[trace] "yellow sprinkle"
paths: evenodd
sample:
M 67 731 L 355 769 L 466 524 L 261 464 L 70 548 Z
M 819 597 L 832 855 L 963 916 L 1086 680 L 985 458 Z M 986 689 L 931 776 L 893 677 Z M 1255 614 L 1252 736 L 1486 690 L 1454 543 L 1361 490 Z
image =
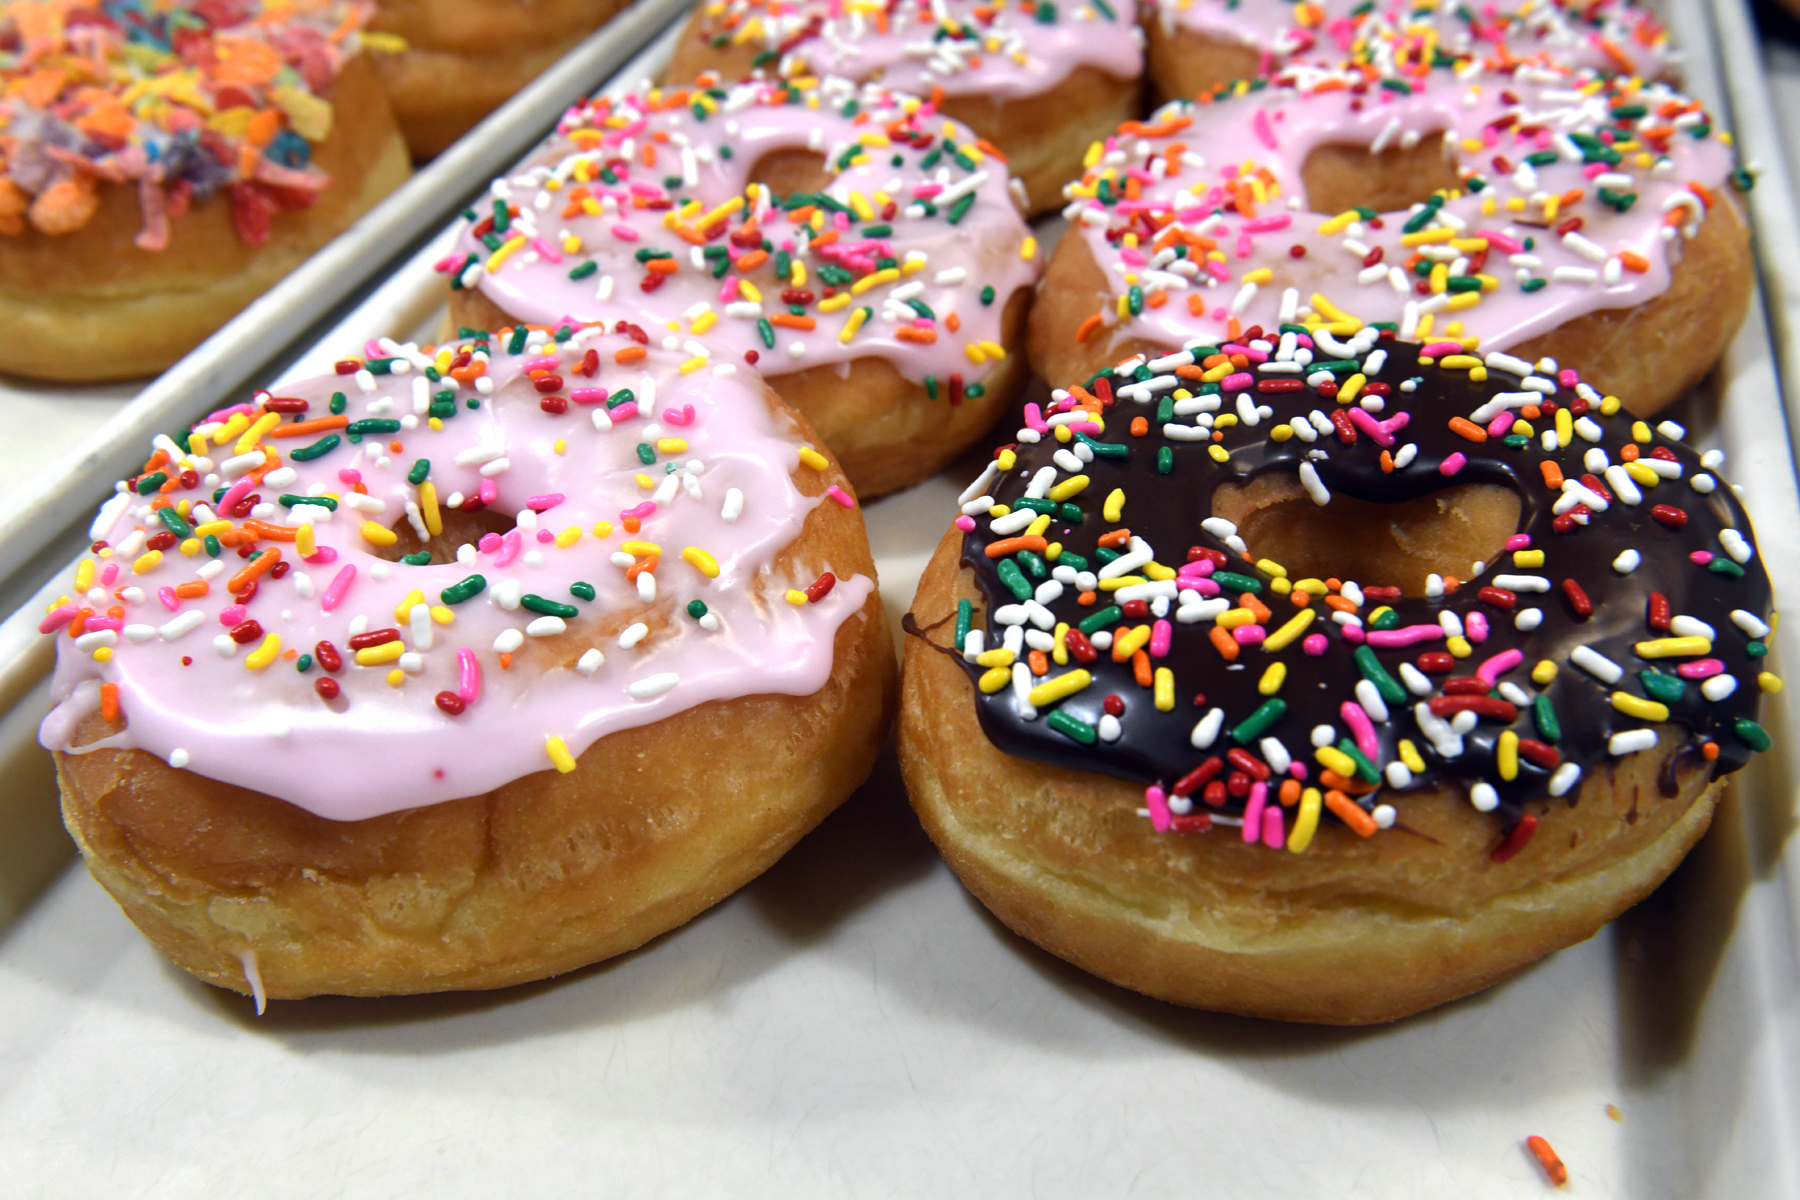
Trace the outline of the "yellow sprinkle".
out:
M 703 335 L 716 325 L 719 318 L 716 312 L 709 310 L 695 318 L 691 324 L 691 332 L 697 335 Z
M 1697 636 L 1656 639 L 1637 643 L 1634 647 L 1635 653 L 1644 658 L 1655 659 L 1673 657 L 1704 656 L 1711 653 L 1712 644 L 1709 639 Z
M 979 343 L 980 347 L 987 358 L 993 361 L 1002 361 L 1007 357 L 1007 353 L 1003 347 L 997 343 L 990 340 L 984 340 Z
M 1428 277 L 1430 291 L 1434 294 L 1441 294 L 1447 291 L 1448 271 L 1447 265 L 1441 262 L 1434 265 Z
M 1115 488 L 1107 497 L 1103 505 L 1103 516 L 1106 521 L 1113 523 L 1120 521 L 1125 500 L 1125 492 L 1121 489 Z
M 358 666 L 376 666 L 397 660 L 405 651 L 404 643 L 398 640 L 394 640 L 373 647 L 369 647 L 356 651 L 354 661 Z
M 1257 685 L 1259 693 L 1266 696 L 1274 696 L 1280 689 L 1285 681 L 1287 673 L 1287 665 L 1283 662 L 1278 661 L 1271 664 L 1265 671 Z
M 1616 415 L 1622 407 L 1622 403 L 1618 397 L 1610 395 L 1603 397 L 1600 406 L 1601 415 L 1610 417 Z
M 1461 659 L 1470 657 L 1472 653 L 1472 646 L 1465 637 L 1455 636 L 1446 639 L 1446 647 L 1455 658 Z
M 1652 439 L 1652 432 L 1647 422 L 1639 420 L 1632 423 L 1631 432 L 1634 441 L 1641 444 L 1649 444 Z
M 427 480 L 420 483 L 417 488 L 419 509 L 428 533 L 433 536 L 441 535 L 443 531 L 442 518 L 438 503 L 435 486 Z
M 189 435 L 188 446 L 191 453 L 197 456 L 205 454 L 207 447 L 205 437 L 199 434 L 195 433 Z
M 1310 606 L 1300 610 L 1266 638 L 1263 644 L 1265 651 L 1281 651 L 1295 641 L 1317 619 L 1317 610 Z
M 1455 231 L 1447 228 L 1433 228 L 1411 233 L 1403 233 L 1400 240 L 1402 245 L 1407 247 L 1450 242 L 1456 235 Z
M 374 521 L 363 521 L 360 527 L 361 537 L 373 544 L 379 546 L 387 546 L 395 544 L 398 539 L 396 534 L 388 528 Z
M 278 634 L 268 633 L 257 649 L 247 656 L 245 663 L 247 669 L 262 670 L 271 664 L 280 653 L 282 641 Z
M 1322 765 L 1347 779 L 1354 778 L 1357 768 L 1356 761 L 1344 753 L 1330 746 L 1315 748 L 1315 758 Z
M 1176 701 L 1174 685 L 1174 673 L 1170 668 L 1156 668 L 1153 678 L 1153 701 L 1157 710 L 1165 713 L 1173 711 Z
M 1145 576 L 1129 575 L 1098 580 L 1098 591 L 1105 592 L 1115 591 L 1122 588 L 1150 582 Z
M 154 570 L 160 563 L 162 559 L 162 552 L 151 550 L 138 557 L 132 564 L 132 570 L 134 574 L 142 575 Z
M 408 621 L 412 610 L 416 605 L 424 603 L 424 597 L 422 591 L 415 589 L 407 594 L 394 611 L 394 620 L 403 623 Z
M 484 265 L 484 270 L 489 273 L 493 273 L 512 255 L 525 245 L 527 240 L 524 235 L 517 235 L 505 243 L 491 255 Z
M 789 604 L 798 606 L 806 604 L 808 600 L 804 591 L 793 589 L 787 589 L 784 594 L 784 597 Z
M 245 454 L 253 450 L 268 431 L 280 423 L 281 413 L 269 412 L 259 417 L 237 441 L 232 452 L 237 455 Z
M 1526 568 L 1535 568 L 1543 566 L 1546 557 L 1543 550 L 1520 550 L 1513 552 L 1513 562 L 1515 567 Z
M 704 367 L 708 360 L 701 356 L 695 356 L 679 364 L 679 372 L 684 375 L 690 374 Z
M 1241 278 L 1242 282 L 1261 284 L 1270 282 L 1273 278 L 1273 273 L 1271 269 L 1266 267 L 1246 272 Z
M 546 753 L 559 773 L 568 774 L 576 769 L 576 761 L 569 752 L 564 742 L 560 737 L 552 735 L 546 738 Z
M 1322 794 L 1318 788 L 1304 788 L 1293 830 L 1289 833 L 1286 845 L 1290 852 L 1299 853 L 1306 849 L 1315 835 L 1322 805 Z
M 1216 444 L 1212 444 L 1208 446 L 1209 456 L 1221 464 L 1229 461 L 1230 456 L 1223 446 Z
M 445 625 L 453 624 L 456 616 L 451 608 L 441 605 L 430 607 L 430 614 L 434 624 Z
M 667 437 L 658 439 L 655 444 L 655 448 L 659 454 L 672 455 L 684 453 L 689 449 L 688 443 L 682 438 Z
M 1566 448 L 1572 444 L 1573 434 L 1573 418 L 1568 407 L 1559 407 L 1555 415 L 1556 432 L 1559 446 Z
M 1630 478 L 1635 482 L 1646 488 L 1655 488 L 1660 482 L 1661 477 L 1640 461 L 1635 461 L 1623 464 L 1624 469 Z
M 1256 561 L 1255 566 L 1260 571 L 1275 578 L 1284 578 L 1288 575 L 1285 567 L 1269 559 L 1264 558 Z
M 195 533 L 202 538 L 209 535 L 214 536 L 233 528 L 232 522 L 224 520 L 217 520 L 199 525 L 195 527 Z
M 1027 261 L 1033 260 L 1037 254 L 1038 243 L 1036 237 L 1027 237 L 1021 245 L 1021 258 Z
M 1048 499 L 1057 503 L 1065 502 L 1081 492 L 1089 485 L 1090 479 L 1085 474 L 1074 476 L 1057 484 L 1048 490 Z
M 1144 574 L 1152 580 L 1160 582 L 1176 578 L 1176 573 L 1173 568 L 1153 561 L 1146 564 L 1142 569 Z
M 1401 739 L 1398 743 L 1397 749 L 1403 763 L 1415 774 L 1422 774 L 1425 770 L 1425 764 L 1414 743 L 1408 739 Z
M 691 546 L 683 548 L 680 557 L 709 578 L 717 578 L 720 572 L 719 566 L 714 556 L 699 548 Z
M 1256 614 L 1251 609 L 1242 607 L 1230 609 L 1219 615 L 1216 622 L 1219 627 L 1228 630 L 1257 623 Z
M 1092 676 L 1087 670 L 1078 668 L 1037 685 L 1028 694 L 1028 702 L 1034 706 L 1043 707 L 1053 704 L 1086 688 L 1092 681 Z M 1146 630 L 1146 641 L 1149 633 L 1145 626 Z
M 969 342 L 964 345 L 965 356 L 975 365 L 980 365 L 985 362 L 986 356 L 979 342 Z
M 1058 622 L 1054 632 L 1054 645 L 1052 651 L 1052 659 L 1058 666 L 1066 666 L 1070 660 L 1066 640 L 1070 626 L 1065 622 Z
M 1355 209 L 1344 211 L 1321 224 L 1318 228 L 1318 233 L 1326 235 L 1333 235 L 1345 229 L 1351 224 L 1360 219 L 1360 215 Z
M 304 559 L 312 556 L 316 551 L 316 547 L 312 527 L 308 524 L 297 527 L 295 545 L 298 556 Z M 183 546 L 183 553 L 190 553 L 186 549 L 186 542 Z
M 1327 595 L 1329 590 L 1324 582 L 1316 578 L 1308 578 L 1295 582 L 1295 588 L 1312 596 L 1317 597 Z
M 1000 471 L 1005 472 L 1014 469 L 1016 462 L 1016 451 L 1008 449 L 1001 452 L 997 460 Z
M 111 647 L 107 646 L 100 646 L 93 651 L 91 656 L 94 661 L 103 664 L 109 662 L 113 656 L 113 651 Z
M 1761 690 L 1770 694 L 1779 694 L 1783 688 L 1783 681 L 1773 673 L 1765 671 L 1758 674 L 1757 681 Z
M 1633 696 L 1616 690 L 1610 697 L 1612 706 L 1617 710 L 1638 719 L 1656 722 L 1668 721 L 1670 715 L 1668 707 L 1664 704 Z
M 593 536 L 599 539 L 603 539 L 611 535 L 613 527 L 611 522 L 602 520 L 595 524 L 592 531 Z
M 185 556 L 191 557 L 198 554 L 204 546 L 199 538 L 189 538 L 182 541 L 179 545 L 180 552 Z M 312 552 L 309 550 L 302 554 L 303 558 Z
M 1474 356 L 1458 354 L 1444 356 L 1440 361 L 1440 366 L 1445 369 L 1464 370 L 1471 370 L 1482 366 L 1482 360 Z
M 1027 526 L 1025 536 L 1041 536 L 1048 529 L 1051 522 L 1051 516 L 1047 514 L 1040 514 Z
M 1534 666 L 1530 676 L 1533 682 L 1540 687 L 1546 686 L 1554 680 L 1558 672 L 1557 664 L 1550 660 L 1544 659 Z
M 1271 431 L 1271 438 L 1278 443 L 1286 442 L 1294 436 L 1292 428 L 1289 424 L 1282 424 L 1274 427 Z
M 215 446 L 222 446 L 236 438 L 243 431 L 249 427 L 250 422 L 248 417 L 242 413 L 237 413 L 227 420 L 213 435 Z
M 1519 767 L 1519 739 L 1517 734 L 1509 729 L 1501 733 L 1496 749 L 1496 763 L 1502 780 L 1511 781 L 1517 778 Z
M 1478 292 L 1465 292 L 1454 295 L 1446 306 L 1446 311 L 1464 311 L 1477 305 L 1481 300 L 1482 294 Z M 1477 383 L 1486 379 L 1485 367 L 1470 371 L 1471 378 L 1475 379 L 1477 370 L 1481 373 Z
M 1101 142 L 1095 140 L 1090 146 L 1084 156 L 1083 162 L 1084 168 L 1090 169 L 1098 164 L 1103 154 L 1103 147 Z
M 985 671 L 978 681 L 978 686 L 984 694 L 995 694 L 1007 687 L 1011 678 L 1011 672 L 1009 667 L 995 667 Z
M 1017 656 L 1014 651 L 1002 647 L 985 651 L 977 655 L 976 660 L 977 665 L 987 668 L 1000 667 L 1010 668 Z
M 1271 580 L 1269 585 L 1272 593 L 1282 596 L 1288 596 L 1293 590 L 1292 582 L 1283 577 L 1278 577 Z
M 96 567 L 96 561 L 92 559 L 84 559 L 78 565 L 74 579 L 74 588 L 76 592 L 83 593 L 89 590 L 93 585 Z
M 649 557 L 661 555 L 662 550 L 661 545 L 638 540 L 633 540 L 622 543 L 621 550 L 636 557 Z
M 851 285 L 851 294 L 856 295 L 861 295 L 877 286 L 896 281 L 901 277 L 897 268 L 883 268 L 857 280 Z

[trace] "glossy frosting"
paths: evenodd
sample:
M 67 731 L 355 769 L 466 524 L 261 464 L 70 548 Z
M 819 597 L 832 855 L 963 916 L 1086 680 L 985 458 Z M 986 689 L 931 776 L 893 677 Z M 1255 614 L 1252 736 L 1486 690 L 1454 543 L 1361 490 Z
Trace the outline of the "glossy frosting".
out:
M 1001 314 L 1011 293 L 1036 281 L 1040 266 L 1035 241 L 1012 201 L 1005 161 L 977 146 L 973 133 L 933 114 L 930 104 L 835 79 L 800 93 L 778 85 L 748 84 L 717 93 L 678 90 L 577 105 L 521 171 L 497 181 L 472 213 L 446 269 L 454 287 L 474 286 L 507 313 L 528 322 L 627 318 L 675 345 L 693 335 L 770 375 L 878 355 L 909 379 L 936 387 L 982 380 L 1001 358 Z M 834 177 L 821 195 L 776 197 L 760 184 L 749 202 L 751 174 L 760 159 L 783 149 L 820 153 Z M 499 231 L 493 225 L 501 210 L 512 214 Z M 653 258 L 674 266 L 659 275 Z
M 875 584 L 863 575 L 820 583 L 831 562 L 800 562 L 792 579 L 769 571 L 816 503 L 854 503 L 842 492 L 809 500 L 789 477 L 802 463 L 802 444 L 770 414 L 755 374 L 653 351 L 646 359 L 630 339 L 587 328 L 561 344 L 496 338 L 491 361 L 386 344 L 387 359 L 281 388 L 279 405 L 306 400 L 302 421 L 334 420 L 339 427 L 289 438 L 244 422 L 258 411 L 243 405 L 183 436 L 208 440 L 201 456 L 161 437 L 147 474 L 109 500 L 91 530 L 100 551 L 80 568 L 77 597 L 46 617 L 44 631 L 58 637 L 57 707 L 40 730 L 44 745 L 67 752 L 77 724 L 111 684 L 128 728 L 99 744 L 135 747 L 207 776 L 274 795 L 327 818 L 350 820 L 485 792 L 576 755 L 606 733 L 651 723 L 704 702 L 757 694 L 810 695 L 830 676 L 836 628 L 862 606 Z M 514 530 L 457 548 L 435 539 L 443 563 L 416 566 L 382 560 L 368 534 L 432 518 L 433 504 L 519 514 Z M 227 582 L 248 563 L 228 548 L 214 559 L 198 537 L 230 526 L 233 540 L 262 520 L 256 551 L 281 558 L 236 608 Z M 207 526 L 214 490 L 233 486 L 247 466 L 272 466 L 249 495 L 262 498 L 245 520 Z M 352 635 L 391 629 L 387 662 L 355 666 Z M 310 521 L 316 553 L 302 560 L 296 530 Z M 160 499 L 188 509 L 174 524 L 150 509 Z M 340 499 L 335 512 L 296 502 L 321 493 Z M 162 532 L 182 544 L 146 551 L 146 534 Z M 174 589 L 206 580 L 206 595 L 184 599 Z M 319 642 L 332 642 L 343 664 L 333 673 Z M 332 393 L 345 395 L 348 411 L 331 419 Z M 320 680 L 336 684 L 337 699 L 322 699 Z M 305 448 L 339 440 L 316 458 Z M 471 575 L 484 586 L 459 597 Z
M 866 0 L 729 0 L 704 6 L 704 34 L 761 48 L 782 77 L 819 72 L 860 80 L 874 79 L 893 89 L 927 96 L 940 87 L 946 95 L 990 95 L 1006 99 L 1044 94 L 1078 67 L 1092 67 L 1118 79 L 1134 79 L 1144 70 L 1135 0 L 1092 0 L 1062 5 L 947 0 L 877 3 Z
M 1596 310 L 1639 306 L 1665 291 L 1683 239 L 1692 237 L 1732 173 L 1732 156 L 1698 103 L 1659 85 L 1621 78 L 1602 82 L 1535 68 L 1495 75 L 1473 61 L 1381 78 L 1375 67 L 1291 68 L 1270 86 L 1204 105 L 1176 102 L 1125 128 L 1082 180 L 1067 186 L 1067 209 L 1108 278 L 1113 296 L 1097 315 L 1111 333 L 1170 346 L 1227 335 L 1233 318 L 1245 325 L 1332 320 L 1345 313 L 1367 322 L 1396 322 L 1406 337 L 1468 329 L 1489 349 L 1507 349 Z M 1433 209 L 1376 215 L 1366 210 L 1324 216 L 1310 211 L 1301 172 L 1310 152 L 1323 145 L 1405 146 L 1436 133 L 1457 151 L 1465 189 Z
M 1265 72 L 1295 59 L 1325 60 L 1349 54 L 1358 40 L 1375 40 L 1403 34 L 1430 38 L 1449 54 L 1538 58 L 1567 66 L 1659 78 L 1669 74 L 1678 60 L 1665 29 L 1652 12 L 1618 0 L 1525 0 L 1507 8 L 1429 0 L 1308 0 L 1157 0 L 1157 14 L 1165 29 L 1190 29 L 1220 41 L 1246 44 L 1264 53 Z
M 330 180 L 311 163 L 311 146 L 329 135 L 334 115 L 326 96 L 344 60 L 365 46 L 396 46 L 397 38 L 361 31 L 374 6 L 338 0 L 278 4 L 261 0 L 104 0 L 8 0 L 0 6 L 0 235 L 19 235 L 28 224 L 47 234 L 66 234 L 87 224 L 97 207 L 97 187 L 108 182 L 135 187 L 145 223 L 135 242 L 142 250 L 159 251 L 168 244 L 169 225 L 193 203 L 228 188 L 239 235 L 260 244 L 273 211 L 306 206 Z
M 1342 790 L 1325 772 L 1350 748 L 1368 761 L 1354 804 L 1365 836 L 1404 820 L 1408 788 L 1448 780 L 1512 829 L 1617 756 L 1642 749 L 1643 732 L 1668 722 L 1688 731 L 1678 761 L 1732 771 L 1769 742 L 1756 720 L 1762 689 L 1780 686 L 1763 668 L 1771 596 L 1744 510 L 1716 474 L 1720 455 L 1699 456 L 1668 421 L 1652 431 L 1553 363 L 1466 354 L 1460 343 L 1406 344 L 1370 327 L 1345 342 L 1293 326 L 1272 336 L 1128 364 L 1041 414 L 1033 409 L 1012 448 L 965 493 L 963 558 L 986 601 L 986 625 L 965 644 L 983 729 L 1006 752 L 1143 782 L 1157 829 L 1193 830 L 1250 813 L 1244 837 L 1304 848 L 1306 817 L 1277 801 L 1283 779 Z M 1214 489 L 1271 472 L 1297 473 L 1317 505 L 1341 496 L 1395 503 L 1465 483 L 1499 484 L 1522 497 L 1520 524 L 1505 553 L 1463 582 L 1435 580 L 1421 597 L 1378 592 L 1385 580 L 1298 581 L 1268 559 L 1252 561 L 1231 523 L 1210 517 Z M 1031 693 L 1056 679 L 1080 684 L 1062 700 Z M 1094 646 L 1083 655 L 1067 630 L 1084 624 Z M 1033 649 L 1049 653 L 1042 678 L 1024 661 Z

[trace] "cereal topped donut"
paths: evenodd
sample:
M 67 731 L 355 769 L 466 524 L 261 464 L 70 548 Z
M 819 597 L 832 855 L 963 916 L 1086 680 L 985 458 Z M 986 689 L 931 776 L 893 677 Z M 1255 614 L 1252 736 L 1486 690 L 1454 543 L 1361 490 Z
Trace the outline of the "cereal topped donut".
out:
M 699 364 L 599 328 L 515 329 L 431 349 L 385 342 L 317 377 L 219 412 L 156 449 L 99 513 L 72 593 L 44 617 L 41 630 L 58 638 L 57 704 L 40 736 L 58 755 L 69 822 L 102 880 L 139 923 L 188 969 L 232 987 L 238 947 L 258 954 L 269 994 L 362 993 L 499 985 L 593 961 L 670 927 L 751 877 L 862 780 L 879 746 L 891 656 L 859 513 L 836 468 L 751 371 Z M 458 907 L 474 926 L 394 947 L 363 924 L 407 924 L 363 909 L 391 902 Z M 299 873 L 332 871 L 352 858 L 368 885 L 311 898 Z M 494 825 L 488 856 L 472 876 L 460 829 L 478 817 Z M 317 952 L 288 938 L 310 922 L 327 931 Z M 135 857 L 115 855 L 118 839 L 146 844 Z
M 1698 381 L 1715 363 L 1747 312 L 1752 279 L 1746 228 L 1730 190 L 1749 183 L 1700 103 L 1660 85 L 1622 78 L 1585 82 L 1560 71 L 1525 67 L 1500 75 L 1470 61 L 1379 78 L 1372 67 L 1291 68 L 1266 88 L 1209 103 L 1166 105 L 1149 123 L 1125 125 L 1068 193 L 1066 213 L 1081 233 L 1059 244 L 1033 324 L 1033 356 L 1053 383 L 1085 378 L 1124 351 L 1218 341 L 1242 325 L 1327 324 L 1342 338 L 1365 323 L 1393 323 L 1405 339 L 1474 336 L 1482 348 L 1582 364 L 1584 378 L 1638 412 L 1655 412 Z
M 1295 60 L 1325 61 L 1352 54 L 1357 44 L 1409 39 L 1458 57 L 1472 54 L 1504 61 L 1523 59 L 1599 73 L 1669 79 L 1678 73 L 1679 55 L 1670 47 L 1668 33 L 1653 12 L 1622 0 L 1529 0 L 1510 13 L 1460 4 L 1383 0 L 1374 4 L 1349 0 L 1296 3 L 1285 0 L 1160 0 L 1147 25 L 1150 74 L 1161 98 L 1196 97 L 1230 81 L 1268 75 Z
M 568 110 L 552 138 L 518 172 L 498 180 L 474 210 L 444 269 L 451 276 L 453 317 L 468 326 L 606 319 L 634 323 L 663 342 L 754 364 L 827 440 L 861 493 L 875 494 L 924 479 L 985 431 L 1027 377 L 1022 347 L 1025 314 L 1040 267 L 1035 239 L 1010 198 L 1007 163 L 966 130 L 935 115 L 930 103 L 838 80 L 802 90 L 782 84 L 745 84 L 727 91 L 682 89 L 587 102 Z
M 763 72 L 783 79 L 817 73 L 880 83 L 891 89 L 934 98 L 941 112 L 966 123 L 998 146 L 1025 187 L 1034 212 L 1054 208 L 1061 184 L 1078 172 L 1082 151 L 1123 119 L 1138 115 L 1138 82 L 1145 66 L 1136 0 L 1079 0 L 1072 4 L 981 2 L 974 0 L 727 0 L 699 5 L 675 51 L 667 77 L 672 82 L 694 82 L 710 75 L 730 81 Z
M 1384 1020 L 1460 995 L 1588 934 L 1656 885 L 1705 827 L 1722 777 L 1770 743 L 1757 719 L 1762 693 L 1781 689 L 1763 663 L 1775 617 L 1746 514 L 1716 473 L 1721 457 L 1684 446 L 1680 426 L 1637 421 L 1566 368 L 1548 375 L 1507 354 L 1467 355 L 1458 343 L 1410 344 L 1372 330 L 1343 342 L 1294 326 L 1148 361 L 1136 357 L 1037 411 L 970 489 L 908 618 L 931 639 L 909 641 L 902 749 L 915 804 L 963 876 L 1014 928 L 1112 979 L 1182 1002 L 1306 1020 Z
M 0 4 L 0 323 L 10 334 L 5 371 L 75 381 L 148 375 L 170 364 L 405 179 L 410 166 L 364 49 L 384 44 L 382 35 L 362 32 L 371 6 L 342 0 L 274 4 L 250 0 L 161 0 L 127 5 L 63 0 L 8 0 Z

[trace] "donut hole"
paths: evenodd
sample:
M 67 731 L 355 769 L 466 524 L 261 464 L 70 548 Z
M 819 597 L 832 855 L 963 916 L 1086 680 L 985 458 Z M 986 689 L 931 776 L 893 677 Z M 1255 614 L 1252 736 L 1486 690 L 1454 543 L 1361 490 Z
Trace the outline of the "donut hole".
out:
M 1308 205 L 1314 213 L 1333 215 L 1355 208 L 1367 208 L 1379 213 L 1400 212 L 1427 199 L 1437 191 L 1460 189 L 1463 184 L 1456 159 L 1448 150 L 1444 132 L 1425 135 L 1412 147 L 1391 145 L 1372 155 L 1367 144 L 1333 143 L 1316 147 L 1308 156 L 1300 171 Z
M 825 157 L 817 152 L 801 149 L 777 149 L 763 155 L 748 174 L 749 182 L 764 184 L 777 198 L 801 193 L 815 193 L 823 190 L 831 180 Z
M 1503 553 L 1507 539 L 1519 530 L 1521 497 L 1510 488 L 1489 484 L 1456 485 L 1417 499 L 1391 503 L 1369 502 L 1339 494 L 1323 507 L 1314 504 L 1294 473 L 1268 472 L 1243 485 L 1223 484 L 1213 494 L 1212 515 L 1233 521 L 1253 557 L 1281 563 L 1292 579 L 1335 577 L 1368 586 L 1399 586 L 1407 596 L 1423 596 L 1428 574 L 1467 580 L 1475 576 L 1474 563 L 1491 564 Z
M 425 541 L 420 540 L 410 521 L 403 514 L 388 527 L 397 537 L 395 544 L 375 548 L 374 555 L 391 562 L 398 562 L 403 556 L 425 552 L 430 555 L 430 563 L 434 565 L 455 562 L 457 549 L 464 544 L 476 544 L 487 533 L 503 535 L 515 527 L 514 517 L 504 512 L 488 507 L 471 513 L 462 509 L 439 508 L 443 532 Z

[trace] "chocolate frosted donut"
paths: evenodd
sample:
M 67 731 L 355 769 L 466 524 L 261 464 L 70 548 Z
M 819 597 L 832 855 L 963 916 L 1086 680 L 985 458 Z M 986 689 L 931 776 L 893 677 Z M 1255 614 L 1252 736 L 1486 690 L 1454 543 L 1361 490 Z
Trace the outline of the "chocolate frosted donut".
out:
M 1467 354 L 1462 343 L 1408 344 L 1372 327 L 1348 341 L 1290 326 L 1236 343 L 1129 361 L 1038 413 L 971 488 L 914 601 L 900 744 L 915 808 L 965 882 L 1017 931 L 1110 979 L 1180 1003 L 1301 1020 L 1360 1023 L 1402 1016 L 1478 988 L 1592 932 L 1659 882 L 1706 826 L 1722 777 L 1770 742 L 1756 718 L 1762 692 L 1781 685 L 1763 669 L 1771 596 L 1742 507 L 1671 422 L 1652 429 L 1554 363 Z

